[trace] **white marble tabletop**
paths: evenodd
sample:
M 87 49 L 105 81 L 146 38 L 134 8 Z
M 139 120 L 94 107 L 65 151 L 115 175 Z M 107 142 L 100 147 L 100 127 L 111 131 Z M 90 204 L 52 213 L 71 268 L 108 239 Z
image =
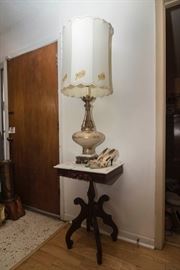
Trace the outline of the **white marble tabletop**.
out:
M 53 168 L 59 169 L 63 169 L 74 170 L 86 172 L 96 173 L 103 174 L 107 174 L 119 167 L 123 165 L 123 162 L 118 161 L 111 166 L 104 168 L 92 169 L 88 167 L 87 167 L 83 164 L 77 164 L 74 162 L 68 161 L 70 162 L 66 162 L 59 164 L 58 164 Z

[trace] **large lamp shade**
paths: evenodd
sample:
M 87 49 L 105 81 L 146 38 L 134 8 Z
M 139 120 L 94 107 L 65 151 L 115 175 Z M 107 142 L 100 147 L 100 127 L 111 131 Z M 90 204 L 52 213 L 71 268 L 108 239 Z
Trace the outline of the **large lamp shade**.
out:
M 89 17 L 84 17 L 80 18 L 76 18 L 69 21 L 63 29 L 63 54 L 62 87 L 62 91 L 64 95 L 75 97 L 82 97 L 86 96 L 99 97 L 108 95 L 112 93 L 111 63 L 111 43 L 113 32 L 112 25 L 102 19 Z

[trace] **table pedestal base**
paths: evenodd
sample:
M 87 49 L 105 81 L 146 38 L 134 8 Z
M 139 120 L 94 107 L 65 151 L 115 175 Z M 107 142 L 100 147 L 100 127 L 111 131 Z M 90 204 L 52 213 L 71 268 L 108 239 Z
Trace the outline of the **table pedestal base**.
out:
M 68 248 L 71 249 L 73 244 L 71 237 L 74 232 L 81 227 L 82 222 L 86 219 L 87 231 L 90 231 L 92 227 L 94 232 L 96 242 L 97 250 L 97 263 L 100 264 L 102 263 L 102 247 L 100 237 L 99 228 L 97 220 L 97 216 L 98 217 L 102 218 L 104 224 L 109 225 L 112 229 L 112 231 L 111 236 L 113 241 L 117 241 L 118 229 L 116 225 L 112 220 L 112 216 L 108 214 L 103 210 L 103 203 L 109 200 L 109 196 L 105 195 L 102 195 L 97 202 L 94 200 L 95 196 L 95 192 L 93 182 L 91 179 L 89 182 L 89 188 L 87 193 L 88 199 L 88 203 L 86 203 L 80 198 L 79 197 L 74 200 L 74 204 L 79 205 L 81 206 L 81 210 L 79 215 L 73 220 L 71 225 L 66 234 L 66 243 Z

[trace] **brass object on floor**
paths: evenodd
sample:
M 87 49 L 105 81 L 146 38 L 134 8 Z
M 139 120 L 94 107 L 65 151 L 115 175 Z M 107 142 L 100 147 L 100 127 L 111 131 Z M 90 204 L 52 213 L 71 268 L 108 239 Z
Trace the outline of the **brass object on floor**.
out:
M 13 174 L 13 163 L 9 160 L 4 160 L 0 161 L 0 176 L 2 185 L 2 197 L 3 201 L 6 201 L 14 199 L 14 191 Z
M 2 160 L 4 161 L 0 161 L 0 173 L 2 192 L 2 201 L 5 206 L 5 208 L 6 218 L 14 220 L 16 220 L 22 216 L 26 215 L 22 205 L 21 200 L 19 196 L 15 195 L 14 189 L 13 172 L 13 164 L 11 160 Z
M 5 220 L 5 206 L 2 204 L 0 204 L 0 226 Z

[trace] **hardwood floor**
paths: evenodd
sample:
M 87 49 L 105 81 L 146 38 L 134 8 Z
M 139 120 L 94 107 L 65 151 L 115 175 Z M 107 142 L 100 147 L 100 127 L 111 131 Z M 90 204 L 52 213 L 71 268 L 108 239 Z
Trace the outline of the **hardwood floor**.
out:
M 74 246 L 71 250 L 67 250 L 64 239 L 65 233 L 67 229 L 66 225 L 62 230 L 37 251 L 28 259 L 15 269 L 18 270 L 59 270 L 57 269 L 66 270 L 92 270 L 96 269 L 107 270 L 141 270 L 139 269 L 148 270 L 180 270 L 180 249 L 169 245 L 166 245 L 163 251 L 149 249 L 141 247 L 119 240 L 116 242 L 112 242 L 111 238 L 107 236 L 102 236 L 103 252 L 103 264 L 100 266 L 96 264 L 96 251 L 94 238 L 92 233 L 87 233 L 85 229 L 81 229 L 73 235 Z

